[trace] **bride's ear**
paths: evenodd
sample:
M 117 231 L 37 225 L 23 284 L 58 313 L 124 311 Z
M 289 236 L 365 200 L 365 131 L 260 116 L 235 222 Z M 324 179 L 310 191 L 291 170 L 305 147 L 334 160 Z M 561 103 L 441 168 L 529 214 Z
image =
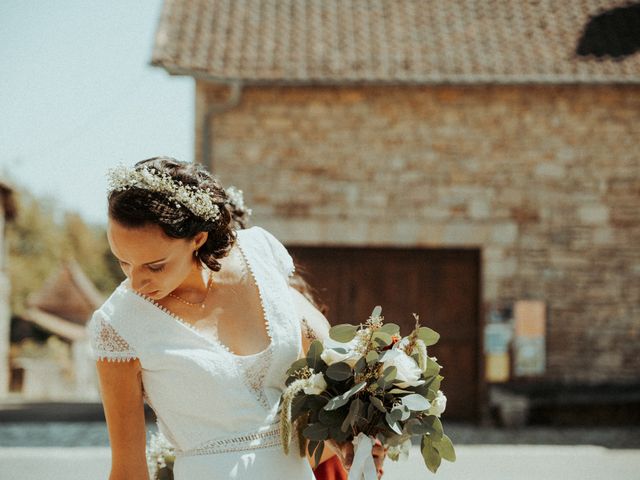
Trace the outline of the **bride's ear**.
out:
M 196 234 L 193 238 L 195 250 L 197 250 L 205 244 L 208 238 L 208 232 L 203 231 Z

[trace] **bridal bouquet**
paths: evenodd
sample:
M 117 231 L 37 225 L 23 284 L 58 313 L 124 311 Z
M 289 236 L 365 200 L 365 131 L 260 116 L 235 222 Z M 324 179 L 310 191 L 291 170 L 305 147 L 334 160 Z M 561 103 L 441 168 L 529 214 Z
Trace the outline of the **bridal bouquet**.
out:
M 286 388 L 281 397 L 280 424 L 284 450 L 288 454 L 292 433 L 297 433 L 301 440 L 308 439 L 308 453 L 318 462 L 322 455 L 325 440 L 333 440 L 339 443 L 354 442 L 354 456 L 349 475 L 349 480 L 378 479 L 371 452 L 374 438 L 378 438 L 388 449 L 388 457 L 395 461 L 401 456 L 407 458 L 412 438 L 421 436 L 421 451 L 427 468 L 435 474 L 442 460 L 455 461 L 455 452 L 451 440 L 444 434 L 440 416 L 446 408 L 446 397 L 440 389 L 442 377 L 439 373 L 441 368 L 434 357 L 427 356 L 427 348 L 438 341 L 439 333 L 420 325 L 418 316 L 414 314 L 416 326 L 408 336 L 401 338 L 398 325 L 384 322 L 378 305 L 364 324 L 357 325 L 343 324 L 332 327 L 325 343 L 314 339 L 305 357 L 294 362 L 287 372 Z
M 152 433 L 146 448 L 146 457 L 149 475 L 152 480 L 173 480 L 173 465 L 175 458 L 175 450 L 173 446 L 161 432 L 156 433 Z

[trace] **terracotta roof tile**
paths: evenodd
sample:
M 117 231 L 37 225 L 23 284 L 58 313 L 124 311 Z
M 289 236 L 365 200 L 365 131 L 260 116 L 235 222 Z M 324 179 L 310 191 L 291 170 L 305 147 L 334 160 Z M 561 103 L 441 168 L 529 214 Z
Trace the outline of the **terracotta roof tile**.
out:
M 166 68 L 169 72 L 222 81 L 241 80 L 247 83 L 318 83 L 339 84 L 353 82 L 393 83 L 542 83 L 611 82 L 638 83 L 640 79 L 640 28 L 635 28 L 636 6 L 620 0 L 446 0 L 166 0 L 156 34 L 152 64 Z M 612 53 L 626 51 L 626 55 L 612 56 L 600 51 L 589 51 L 589 45 L 614 44 L 625 41 L 628 49 L 612 48 Z

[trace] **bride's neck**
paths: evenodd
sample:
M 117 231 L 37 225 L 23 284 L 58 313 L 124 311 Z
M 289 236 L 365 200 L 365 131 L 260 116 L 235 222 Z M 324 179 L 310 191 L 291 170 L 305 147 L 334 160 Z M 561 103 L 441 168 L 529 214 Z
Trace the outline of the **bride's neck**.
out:
M 173 292 L 177 294 L 183 293 L 184 294 L 203 294 L 207 291 L 210 272 L 206 267 L 200 266 L 194 263 L 190 272 L 186 278 Z

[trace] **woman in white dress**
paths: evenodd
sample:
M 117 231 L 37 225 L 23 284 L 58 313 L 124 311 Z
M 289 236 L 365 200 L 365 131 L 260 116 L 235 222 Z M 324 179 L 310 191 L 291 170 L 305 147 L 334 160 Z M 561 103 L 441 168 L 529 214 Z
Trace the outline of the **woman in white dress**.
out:
M 234 217 L 231 197 L 204 168 L 165 157 L 158 157 L 110 172 L 108 236 L 110 247 L 127 277 L 94 314 L 89 325 L 112 452 L 111 480 L 149 478 L 145 456 L 146 432 L 143 411 L 144 399 L 156 413 L 158 428 L 177 450 L 173 476 L 177 480 L 251 479 L 314 479 L 309 460 L 294 453 L 285 456 L 281 447 L 277 411 L 287 368 L 308 346 L 309 332 L 303 333 L 301 318 L 318 339 L 327 337 L 328 321 L 288 281 L 294 271 L 293 261 L 283 245 L 270 233 L 259 227 L 238 230 Z M 346 444 L 325 449 L 323 460 L 337 453 L 348 469 L 353 446 Z M 383 450 L 377 445 L 373 452 L 381 476 Z

